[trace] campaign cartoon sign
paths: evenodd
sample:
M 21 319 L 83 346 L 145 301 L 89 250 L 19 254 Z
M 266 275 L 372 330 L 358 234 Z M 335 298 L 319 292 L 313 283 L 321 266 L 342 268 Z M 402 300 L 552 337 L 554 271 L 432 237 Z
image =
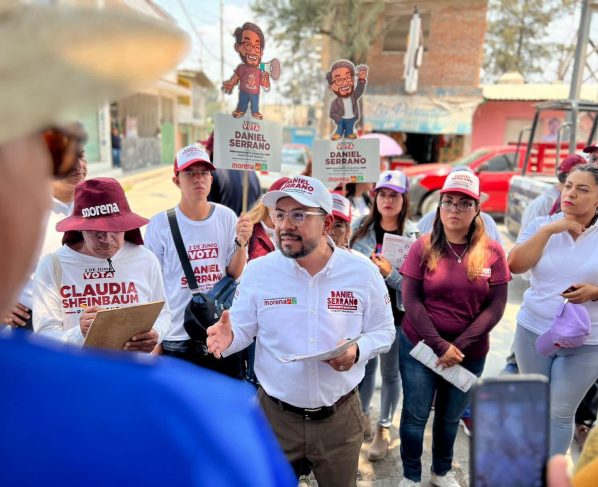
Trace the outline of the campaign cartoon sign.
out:
M 367 82 L 368 66 L 364 65 L 355 66 L 352 62 L 345 59 L 334 61 L 326 75 L 326 79 L 331 90 L 335 96 L 330 106 L 330 117 L 336 125 L 336 130 L 330 138 L 334 141 L 344 138 L 349 139 L 356 139 L 357 135 L 354 130 L 356 122 L 360 119 L 359 105 L 358 101 L 364 94 Z
M 260 94 L 261 87 L 268 92 L 270 88 L 270 78 L 277 80 L 280 75 L 280 63 L 276 58 L 262 64 L 262 58 L 265 47 L 265 39 L 261 28 L 254 23 L 246 22 L 241 27 L 237 27 L 234 32 L 235 42 L 234 47 L 243 62 L 237 66 L 232 77 L 227 81 L 223 82 L 222 90 L 227 94 L 231 94 L 236 85 L 239 92 L 237 108 L 231 114 L 236 118 L 243 117 L 249 108 L 252 118 L 259 120 L 264 119 L 259 110 Z

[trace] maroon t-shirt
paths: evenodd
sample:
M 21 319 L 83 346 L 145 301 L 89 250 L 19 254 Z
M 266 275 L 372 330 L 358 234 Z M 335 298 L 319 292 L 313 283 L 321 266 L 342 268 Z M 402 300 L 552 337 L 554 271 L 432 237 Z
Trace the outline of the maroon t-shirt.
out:
M 240 79 L 240 90 L 246 93 L 251 94 L 260 94 L 261 76 L 262 71 L 258 68 L 250 66 L 246 64 L 241 64 L 236 68 L 235 73 Z
M 440 357 L 448 348 L 447 342 L 452 343 L 471 326 L 487 304 L 491 293 L 490 287 L 507 283 L 511 278 L 506 259 L 505 253 L 500 244 L 492 240 L 488 240 L 489 256 L 488 263 L 479 277 L 470 282 L 467 276 L 467 254 L 459 264 L 457 258 L 447 246 L 447 253 L 440 258 L 435 272 L 430 272 L 422 258 L 424 239 L 430 237 L 422 236 L 411 247 L 399 272 L 405 276 L 421 281 L 422 287 L 421 297 L 422 303 L 438 335 L 436 340 L 428 336 L 426 341 Z M 463 352 L 469 359 L 481 358 L 487 354 L 489 347 L 488 333 L 484 333 L 474 341 L 470 339 L 461 345 L 468 347 Z M 418 323 L 412 323 L 409 318 L 409 302 L 403 302 L 407 312 L 403 321 L 403 331 L 414 345 L 425 338 L 418 328 Z M 459 256 L 465 251 L 466 245 L 453 245 L 454 250 Z

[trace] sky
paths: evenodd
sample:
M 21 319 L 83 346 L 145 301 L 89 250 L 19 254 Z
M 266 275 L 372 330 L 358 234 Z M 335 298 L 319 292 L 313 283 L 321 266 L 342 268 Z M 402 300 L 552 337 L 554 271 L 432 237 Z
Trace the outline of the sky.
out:
M 213 83 L 219 86 L 221 81 L 220 66 L 220 0 L 153 0 L 161 7 L 176 19 L 180 27 L 184 29 L 191 35 L 193 47 L 187 59 L 182 63 L 183 67 L 201 68 Z M 240 62 L 239 56 L 234 49 L 234 40 L 233 33 L 235 28 L 248 21 L 255 21 L 260 24 L 254 17 L 247 0 L 223 0 L 224 34 L 224 76 L 226 80 L 232 76 L 233 71 Z M 276 57 L 276 50 L 272 43 L 268 44 L 268 38 L 266 33 L 266 48 L 263 61 L 267 61 L 272 57 Z M 260 25 L 264 30 L 266 25 Z
M 188 31 L 192 39 L 192 50 L 186 60 L 182 63 L 182 67 L 198 68 L 202 69 L 213 83 L 219 87 L 221 82 L 220 67 L 220 31 L 219 18 L 220 0 L 153 0 L 161 7 L 176 19 L 180 27 Z M 251 10 L 249 0 L 223 0 L 224 22 L 224 76 L 226 80 L 232 76 L 233 71 L 240 61 L 238 54 L 234 50 L 234 39 L 232 35 L 235 28 L 247 21 L 253 21 L 260 25 L 259 19 L 255 18 Z M 579 20 L 579 8 L 575 16 L 556 19 L 554 23 L 549 29 L 550 37 L 571 40 L 578 26 Z M 267 61 L 278 54 L 276 46 L 268 42 L 268 36 L 266 31 L 266 48 L 263 61 Z M 598 39 L 598 21 L 594 16 L 591 38 Z M 272 82 L 271 100 L 279 99 L 275 82 Z M 594 68 L 598 64 L 598 54 L 590 61 Z M 554 66 L 550 66 L 546 72 L 554 72 Z M 284 59 L 280 60 L 284 71 Z M 266 26 L 261 23 L 264 30 Z

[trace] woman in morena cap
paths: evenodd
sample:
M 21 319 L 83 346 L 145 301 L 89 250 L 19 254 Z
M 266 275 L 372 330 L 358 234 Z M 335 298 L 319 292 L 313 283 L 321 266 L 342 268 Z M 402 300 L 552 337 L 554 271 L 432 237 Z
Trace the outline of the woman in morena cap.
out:
M 499 243 L 487 237 L 480 213 L 480 190 L 478 177 L 469 171 L 457 171 L 448 175 L 442 190 L 431 233 L 419 238 L 411 247 L 400 271 L 403 276 L 402 292 L 405 314 L 399 340 L 399 361 L 404 393 L 400 430 L 401 448 L 404 476 L 401 487 L 419 485 L 422 470 L 421 459 L 424 431 L 435 395 L 431 481 L 433 485 L 458 486 L 452 470 L 453 450 L 460 418 L 469 400 L 469 393 L 464 393 L 411 356 L 410 351 L 422 340 L 435 351 L 440 367 L 450 367 L 459 364 L 478 376 L 482 373 L 489 348 L 489 333 L 502 317 L 507 300 L 507 288 L 510 275 L 504 251 Z
M 40 262 L 34 281 L 33 303 L 34 329 L 37 333 L 81 345 L 99 309 L 117 308 L 157 301 L 166 301 L 161 272 L 156 256 L 142 246 L 143 242 L 139 228 L 149 221 L 131 211 L 123 189 L 116 180 L 109 178 L 96 178 L 79 183 L 75 189 L 73 215 L 59 222 L 56 227 L 57 231 L 64 232 L 62 247 L 54 253 L 46 255 Z M 166 302 L 152 330 L 134 337 L 125 346 L 125 350 L 151 352 L 162 339 L 170 326 L 170 315 Z

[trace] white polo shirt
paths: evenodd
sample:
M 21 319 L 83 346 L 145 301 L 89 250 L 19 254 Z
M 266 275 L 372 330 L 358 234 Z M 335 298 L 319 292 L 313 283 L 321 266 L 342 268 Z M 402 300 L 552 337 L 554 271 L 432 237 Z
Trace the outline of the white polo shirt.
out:
M 228 355 L 246 348 L 256 336 L 255 373 L 267 394 L 297 407 L 312 408 L 331 405 L 358 385 L 363 378 L 367 361 L 377 354 L 387 351 L 393 342 L 395 330 L 388 292 L 378 269 L 368 260 L 336 248 L 325 267 L 313 277 L 293 259 L 284 257 L 279 250 L 250 262 L 243 275 L 231 310 L 234 338 L 232 343 L 223 355 Z M 364 335 L 359 341 L 360 359 L 348 372 L 338 372 L 326 363 L 314 360 L 285 363 L 279 360 L 280 355 L 313 354 L 334 348 L 340 340 L 356 337 L 360 334 Z
M 574 283 L 587 283 L 598 286 L 598 227 L 594 224 L 574 241 L 567 231 L 551 236 L 539 261 L 530 271 L 530 287 L 525 291 L 523 303 L 517 316 L 517 323 L 536 334 L 542 334 L 549 330 L 559 307 L 564 300 L 560 294 Z M 526 241 L 542 227 L 565 216 L 562 212 L 551 216 L 536 217 L 527 226 L 517 240 L 518 244 Z M 589 312 L 592 324 L 591 334 L 585 344 L 598 345 L 598 302 L 589 301 L 583 304 Z

